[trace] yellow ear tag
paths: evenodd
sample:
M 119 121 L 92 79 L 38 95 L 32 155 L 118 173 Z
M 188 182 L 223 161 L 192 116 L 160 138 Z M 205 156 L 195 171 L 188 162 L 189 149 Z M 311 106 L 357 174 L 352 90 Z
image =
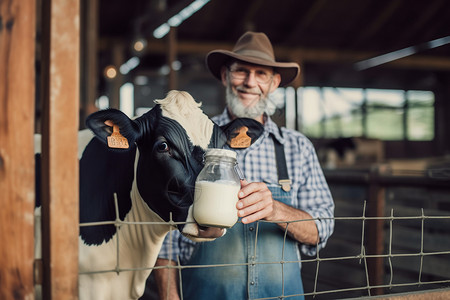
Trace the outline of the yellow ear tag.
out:
M 107 137 L 108 146 L 111 148 L 128 149 L 129 147 L 128 141 L 125 137 L 120 134 L 119 128 L 117 125 L 113 125 L 113 133 L 111 134 L 112 135 Z
M 235 148 L 246 148 L 250 146 L 251 144 L 251 137 L 247 135 L 248 127 L 244 126 L 240 128 L 239 129 L 239 133 L 236 137 L 232 138 L 230 142 L 229 143 L 230 147 Z

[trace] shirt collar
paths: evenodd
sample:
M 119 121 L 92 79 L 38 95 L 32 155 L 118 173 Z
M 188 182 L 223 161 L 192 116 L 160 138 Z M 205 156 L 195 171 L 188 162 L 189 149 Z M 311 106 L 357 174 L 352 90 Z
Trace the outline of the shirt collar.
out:
M 271 134 L 282 144 L 284 144 L 285 140 L 281 135 L 280 132 L 278 125 L 268 116 L 266 116 L 266 119 L 264 124 L 265 132 L 267 132 L 267 134 Z

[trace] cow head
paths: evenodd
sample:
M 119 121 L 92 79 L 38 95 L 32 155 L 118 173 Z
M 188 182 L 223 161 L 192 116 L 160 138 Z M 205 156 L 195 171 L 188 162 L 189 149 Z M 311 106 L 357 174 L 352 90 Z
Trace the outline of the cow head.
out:
M 126 138 L 129 148 L 112 148 L 111 151 L 128 151 L 137 145 L 136 168 L 135 179 L 139 193 L 150 208 L 166 221 L 170 221 L 170 214 L 172 214 L 172 220 L 178 222 L 193 221 L 189 209 L 193 202 L 194 188 L 196 178 L 203 166 L 203 154 L 208 147 L 221 148 L 224 143 L 223 135 L 219 127 L 210 120 L 202 111 L 199 104 L 186 92 L 171 91 L 165 99 L 154 101 L 158 104 L 147 113 L 133 120 L 118 110 L 112 109 L 97 112 L 89 116 L 86 122 L 88 126 L 101 141 L 108 145 L 108 137 L 115 135 L 121 135 L 118 139 Z M 201 231 L 196 233 L 190 230 L 189 234 L 196 236 L 220 235 L 219 231 L 214 230 L 207 233 Z M 184 224 L 180 224 L 178 229 L 183 230 Z

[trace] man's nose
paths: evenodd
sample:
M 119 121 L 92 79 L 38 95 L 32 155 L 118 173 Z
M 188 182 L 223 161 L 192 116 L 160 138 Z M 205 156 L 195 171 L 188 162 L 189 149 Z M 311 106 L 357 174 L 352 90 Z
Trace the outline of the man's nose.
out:
M 250 71 L 246 77 L 244 83 L 248 86 L 256 86 L 257 84 L 256 77 L 256 73 L 252 71 Z

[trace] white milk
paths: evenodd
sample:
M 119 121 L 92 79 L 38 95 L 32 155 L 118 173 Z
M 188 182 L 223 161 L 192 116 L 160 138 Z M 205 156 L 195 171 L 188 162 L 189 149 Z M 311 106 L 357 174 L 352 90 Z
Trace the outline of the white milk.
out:
M 238 193 L 241 186 L 229 181 L 216 181 L 212 182 L 206 181 L 200 181 L 195 183 L 195 190 L 193 212 L 196 222 L 204 226 L 230 228 L 236 223 L 238 219 L 236 205 L 238 198 Z

